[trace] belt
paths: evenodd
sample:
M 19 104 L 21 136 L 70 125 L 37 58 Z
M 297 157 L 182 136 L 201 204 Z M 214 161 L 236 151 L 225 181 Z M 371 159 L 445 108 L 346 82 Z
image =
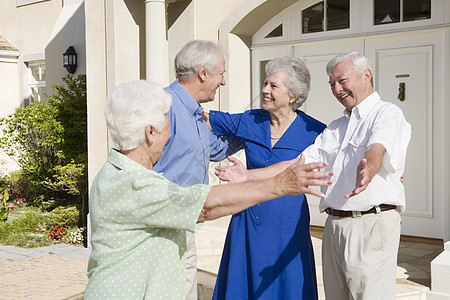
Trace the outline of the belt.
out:
M 330 208 L 326 208 L 326 213 L 332 216 L 341 217 L 358 217 L 362 215 L 369 214 L 380 213 L 381 211 L 385 211 L 394 209 L 398 209 L 396 205 L 384 204 L 380 204 L 379 206 L 375 206 L 370 209 L 366 211 L 346 211 L 338 210 Z

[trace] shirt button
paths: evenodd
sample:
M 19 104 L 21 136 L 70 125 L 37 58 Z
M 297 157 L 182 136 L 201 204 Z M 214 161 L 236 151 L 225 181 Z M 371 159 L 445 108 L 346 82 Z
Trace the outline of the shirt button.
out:
M 256 220 L 259 220 L 259 216 L 256 216 Z
M 260 207 L 261 205 L 262 204 L 257 204 L 257 207 Z

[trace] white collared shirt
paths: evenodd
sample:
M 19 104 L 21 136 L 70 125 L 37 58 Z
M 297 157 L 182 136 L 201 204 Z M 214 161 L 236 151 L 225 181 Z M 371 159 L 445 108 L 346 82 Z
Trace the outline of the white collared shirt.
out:
M 374 92 L 353 109 L 351 113 L 344 111 L 344 116 L 330 123 L 328 127 L 316 138 L 315 143 L 305 150 L 306 162 L 321 161 L 327 162 L 328 166 L 323 170 L 333 172 L 332 185 L 320 188 L 325 196 L 320 202 L 320 211 L 322 212 L 328 207 L 335 209 L 349 211 L 366 211 L 378 204 L 391 204 L 399 206 L 402 212 L 405 208 L 405 194 L 403 185 L 400 180 L 405 168 L 407 146 L 411 137 L 411 125 L 406 121 L 400 108 L 389 102 L 382 101 L 377 92 Z M 376 143 L 382 144 L 386 150 L 381 168 L 372 180 L 365 191 L 348 199 L 343 196 L 354 190 L 356 186 L 356 174 L 357 166 L 364 157 L 367 147 Z

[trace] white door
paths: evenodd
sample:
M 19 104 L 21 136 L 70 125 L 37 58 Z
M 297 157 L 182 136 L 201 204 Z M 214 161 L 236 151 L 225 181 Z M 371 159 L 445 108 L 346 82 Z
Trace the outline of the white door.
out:
M 435 149 L 438 145 L 439 135 L 440 128 L 436 128 L 433 116 L 442 101 L 443 96 L 436 87 L 438 80 L 439 68 L 443 58 L 439 50 L 440 39 L 438 33 L 420 34 L 366 39 L 366 56 L 373 62 L 375 87 L 383 100 L 392 102 L 401 108 L 412 129 L 412 137 L 408 149 L 404 183 L 406 194 L 406 210 L 402 215 L 402 234 L 408 235 L 443 238 L 443 197 L 439 195 L 439 188 L 435 188 L 433 178 L 438 175 L 433 164 L 439 164 L 434 158 Z

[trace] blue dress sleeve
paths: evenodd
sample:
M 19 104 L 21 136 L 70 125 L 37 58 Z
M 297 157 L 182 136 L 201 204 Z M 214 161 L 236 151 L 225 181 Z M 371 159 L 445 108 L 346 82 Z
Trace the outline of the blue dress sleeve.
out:
M 243 113 L 235 114 L 230 114 L 226 112 L 217 111 L 211 110 L 209 115 L 209 119 L 214 132 L 218 136 L 222 136 L 231 137 L 236 136 Z
M 223 117 L 226 116 L 234 116 L 227 113 L 222 112 L 218 111 L 210 111 L 210 121 L 213 127 L 214 133 L 210 135 L 210 161 L 220 161 L 242 149 L 244 146 L 241 140 L 235 136 L 235 132 L 227 130 L 225 127 L 226 124 L 231 124 L 233 123 L 228 121 L 232 118 Z M 215 124 L 220 118 L 219 124 L 223 124 L 214 129 L 213 122 Z M 211 119 L 215 120 L 213 121 Z

